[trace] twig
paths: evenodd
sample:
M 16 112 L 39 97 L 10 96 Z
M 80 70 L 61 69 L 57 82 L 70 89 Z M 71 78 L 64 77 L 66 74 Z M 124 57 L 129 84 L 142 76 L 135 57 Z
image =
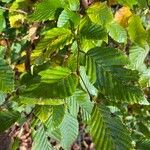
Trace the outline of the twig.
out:
M 77 35 L 76 39 L 77 45 L 77 73 L 79 76 L 79 68 L 80 54 L 80 41 Z M 78 35 L 79 31 L 79 26 L 78 28 L 77 31 L 78 29 L 77 33 Z
M 22 14 L 26 14 L 28 13 L 24 11 L 19 9 L 18 10 L 14 10 L 9 8 L 0 6 L 0 9 L 5 10 L 7 10 L 11 12 L 11 11 L 14 12 L 20 13 Z
M 83 83 L 85 88 L 86 89 L 91 101 L 92 101 L 93 97 L 87 87 L 84 81 L 84 80 L 80 74 L 79 75 L 79 76 Z

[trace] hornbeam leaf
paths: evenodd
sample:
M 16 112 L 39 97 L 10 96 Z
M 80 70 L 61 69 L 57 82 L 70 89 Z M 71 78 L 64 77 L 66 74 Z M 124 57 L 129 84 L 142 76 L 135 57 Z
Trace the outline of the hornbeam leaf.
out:
M 0 58 L 0 90 L 4 92 L 11 92 L 13 90 L 14 86 L 14 81 L 13 77 L 14 79 L 14 74 L 11 68 L 4 59 Z
M 91 120 L 89 124 L 90 130 L 90 132 L 92 136 L 93 141 L 95 145 L 96 149 L 101 150 L 128 150 L 132 149 L 130 134 L 129 132 L 122 123 L 118 116 L 114 116 L 112 115 L 108 108 L 102 105 L 100 106 L 96 106 L 95 104 L 95 106 L 92 113 Z
M 0 133 L 3 132 L 13 125 L 20 117 L 20 113 L 11 111 L 0 111 Z
M 146 150 L 150 149 L 150 139 L 139 139 L 141 140 L 137 141 L 136 146 L 137 149 L 140 150 Z
M 34 114 L 39 118 L 41 122 L 45 123 L 52 114 L 52 110 L 53 111 L 51 106 L 36 106 L 34 109 Z
M 106 31 L 102 26 L 96 23 L 91 22 L 88 18 L 84 18 L 81 22 L 80 27 L 80 34 L 81 38 L 89 39 L 94 40 L 107 40 L 107 36 Z
M 53 150 L 53 149 L 49 141 L 48 140 L 48 135 L 46 131 L 45 130 L 43 125 L 41 125 L 37 130 L 37 132 L 36 130 L 33 136 L 33 139 L 32 150 Z
M 50 30 L 45 32 L 43 35 L 44 36 L 37 45 L 34 51 L 35 53 L 40 51 L 42 54 L 43 50 L 47 49 L 51 52 L 54 52 L 54 50 L 62 49 L 64 46 L 70 44 L 70 43 L 72 40 L 72 34 L 70 30 L 69 29 L 61 28 L 54 28 Z
M 73 26 L 77 26 L 78 25 L 80 20 L 80 16 L 76 13 L 72 11 L 68 10 L 70 9 L 66 9 L 64 10 L 63 10 L 59 16 L 57 23 L 57 26 L 60 27 L 68 27 L 70 25 L 70 21 L 75 25 Z
M 36 98 L 32 98 L 21 96 L 20 95 L 19 100 L 22 104 L 28 105 L 32 104 L 30 105 L 61 105 L 65 103 L 64 99 L 46 99 Z
M 141 20 L 139 16 L 134 16 L 136 15 L 132 16 L 129 20 L 129 24 L 128 31 L 131 41 L 143 47 L 145 47 L 146 42 L 147 38 L 147 33 L 142 24 Z
M 57 67 L 55 68 L 51 68 L 44 71 L 42 71 L 38 74 L 41 76 L 41 80 L 40 83 L 37 83 L 30 86 L 24 91 L 22 92 L 21 96 L 36 99 L 40 99 L 44 101 L 44 99 L 63 99 L 70 96 L 75 92 L 78 81 L 78 78 L 76 74 L 72 72 L 67 68 Z
M 30 20 L 33 21 L 41 21 L 50 20 L 54 20 L 55 18 L 55 14 L 58 9 L 63 7 L 63 1 L 61 0 L 44 0 L 41 2 L 36 4 L 35 9 L 35 10 L 29 17 Z
M 106 96 L 106 98 L 113 100 L 126 101 L 126 102 L 135 103 L 145 100 L 145 98 L 141 89 L 138 85 L 138 82 L 139 76 L 137 71 L 134 71 L 124 68 L 124 65 L 127 65 L 128 61 L 127 57 L 120 51 L 116 49 L 112 48 L 107 48 L 98 47 L 91 49 L 86 55 L 86 59 L 88 60 L 93 60 L 91 61 L 90 61 L 96 68 L 97 79 L 96 84 L 95 84 L 101 93 Z M 86 60 L 86 64 L 90 62 Z M 85 65 L 88 66 L 88 64 Z
M 6 24 L 4 16 L 4 10 L 0 10 L 0 32 L 1 32 L 5 29 L 6 25 Z
M 127 41 L 127 33 L 125 29 L 116 22 L 113 22 L 109 25 L 108 25 L 107 29 L 109 33 L 109 34 L 111 37 L 111 38 L 120 43 L 126 43 Z
M 71 148 L 71 146 L 77 137 L 78 133 L 78 123 L 77 118 L 76 118 L 70 114 L 68 112 L 65 116 L 60 128 L 61 134 L 62 135 L 61 144 L 64 149 L 67 150 Z
M 46 122 L 45 124 L 48 129 L 49 132 L 53 131 L 59 127 L 63 120 L 65 115 L 65 106 L 64 105 L 61 105 L 57 106 L 53 106 L 52 108 L 52 112 L 53 110 L 52 114 Z
M 104 3 L 96 3 L 92 5 L 87 9 L 87 13 L 89 17 L 92 21 L 92 22 L 97 23 L 103 26 L 107 26 L 113 19 L 113 16 L 111 11 L 109 7 Z
M 143 66 L 145 59 L 148 54 L 149 50 L 149 48 L 147 49 L 145 49 L 137 45 L 133 46 L 129 49 L 129 58 L 131 62 L 131 64 L 133 67 L 134 68 L 140 71 L 141 71 L 143 67 L 144 70 Z
M 78 0 L 68 0 L 70 8 L 72 11 L 79 11 L 80 7 L 80 1 Z
M 89 80 L 89 78 L 86 74 L 86 71 L 84 67 L 82 65 L 79 70 L 80 72 L 80 82 L 81 86 L 85 91 L 90 93 L 91 95 L 96 96 L 97 96 L 97 90 L 92 84 Z

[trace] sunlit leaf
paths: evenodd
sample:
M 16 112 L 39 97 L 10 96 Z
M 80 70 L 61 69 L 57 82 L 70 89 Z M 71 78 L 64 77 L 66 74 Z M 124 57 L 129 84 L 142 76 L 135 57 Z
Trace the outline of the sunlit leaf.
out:
M 90 6 L 87 11 L 87 13 L 90 19 L 95 23 L 97 23 L 103 26 L 106 26 L 107 25 L 112 21 L 113 17 L 112 13 L 109 7 L 104 3 L 95 3 L 95 4 Z
M 132 16 L 129 21 L 129 24 L 128 31 L 131 41 L 143 47 L 145 47 L 145 44 L 147 39 L 147 35 L 146 31 L 143 26 L 142 23 L 142 22 L 139 16 Z

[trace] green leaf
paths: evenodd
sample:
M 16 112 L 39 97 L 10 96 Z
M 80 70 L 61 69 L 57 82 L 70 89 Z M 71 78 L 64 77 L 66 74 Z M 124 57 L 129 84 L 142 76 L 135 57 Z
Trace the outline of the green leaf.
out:
M 84 67 L 82 65 L 79 70 L 80 72 L 80 83 L 82 87 L 85 91 L 90 93 L 91 95 L 96 96 L 97 96 L 97 90 L 92 84 L 89 79 L 90 78 L 86 75 L 86 71 Z
M 129 0 L 131 1 L 127 0 L 116 0 L 121 4 L 126 6 L 130 6 L 128 7 L 133 8 L 133 6 L 137 4 L 137 0 Z
M 116 22 L 113 22 L 109 25 L 108 25 L 107 29 L 109 33 L 110 37 L 119 43 L 126 43 L 127 41 L 127 33 L 125 29 Z
M 8 111 L 0 111 L 0 133 L 4 132 L 6 130 L 12 126 L 10 125 L 12 125 L 20 118 L 20 114 L 18 112 Z
M 78 122 L 76 118 L 71 115 L 72 114 L 67 113 L 65 116 L 60 128 L 61 134 L 62 135 L 61 144 L 64 149 L 67 150 L 71 148 L 71 146 L 77 137 L 78 133 Z
M 7 92 L 11 92 L 13 90 L 14 86 L 14 78 L 13 80 L 14 76 L 13 72 L 11 68 L 7 63 L 5 60 L 0 58 L 0 91 Z
M 145 122 L 141 122 L 137 123 L 139 129 L 141 133 L 143 133 L 145 137 L 150 138 L 150 131 L 147 125 L 145 124 L 143 123 Z
M 68 102 L 67 102 L 70 115 L 75 116 L 73 117 L 77 118 L 79 111 L 79 106 L 75 99 L 75 95 L 76 91 L 74 94 L 74 95 L 68 98 Z
M 70 8 L 72 11 L 79 11 L 80 7 L 80 1 L 78 0 L 68 0 Z
M 99 46 L 101 46 L 103 42 L 103 40 L 92 40 L 83 38 L 82 37 L 80 41 L 81 43 L 81 50 L 85 52 L 86 53 L 87 52 L 92 48 Z M 108 37 L 107 35 L 105 40 L 105 36 L 104 38 L 105 42 L 108 42 Z
M 48 140 L 48 136 L 43 126 L 44 125 L 41 125 L 34 134 L 33 137 L 33 139 L 32 150 L 53 150 L 52 146 L 51 146 L 49 141 Z
M 122 123 L 119 117 L 115 116 L 112 115 L 108 108 L 102 105 L 100 106 L 95 106 L 93 109 L 91 120 L 89 125 L 90 129 L 90 132 L 92 136 L 93 141 L 95 145 L 95 148 L 99 150 L 128 150 L 132 149 L 131 140 L 129 135 L 131 134 L 129 132 Z
M 143 71 L 142 69 L 141 74 L 140 83 L 142 87 L 150 87 L 150 68 L 147 68 L 146 65 L 143 65 Z M 141 66 L 141 68 L 142 68 L 142 67 Z
M 2 0 L 2 2 L 8 3 L 13 0 Z
M 42 71 L 38 74 L 41 76 L 41 82 L 36 84 L 34 84 L 28 87 L 22 94 L 22 96 L 32 98 L 38 99 L 42 99 L 44 102 L 44 99 L 62 99 L 70 96 L 75 92 L 77 84 L 78 84 L 78 78 L 76 74 L 72 72 L 67 68 L 58 67 L 54 68 L 51 68 L 44 71 Z
M 68 100 L 69 110 L 70 114 L 71 114 L 76 117 L 77 117 L 79 110 L 80 109 L 81 116 L 84 122 L 85 121 L 89 120 L 94 104 L 93 106 L 93 104 L 90 100 L 90 99 L 89 95 L 85 92 L 81 90 L 77 89 L 73 96 L 71 96 L 71 97 L 66 100 Z
M 128 33 L 130 37 L 131 41 L 143 47 L 145 47 L 146 42 L 147 38 L 147 33 L 142 24 L 141 20 L 139 16 L 134 16 L 136 15 L 132 16 L 129 20 Z
M 139 70 L 139 72 L 142 68 L 143 70 L 143 65 L 146 57 L 149 51 L 149 49 L 145 49 L 137 45 L 133 46 L 129 49 L 129 58 L 131 62 L 132 67 L 135 69 Z
M 149 52 L 149 47 L 145 48 L 145 49 L 137 45 L 133 46 L 129 49 L 129 57 L 131 64 L 129 66 L 130 68 L 138 70 L 140 74 L 140 83 L 142 87 L 149 87 L 150 83 L 150 69 L 148 68 L 147 67 L 145 63 L 145 60 Z
M 41 2 L 36 4 L 34 14 L 33 12 L 30 16 L 29 14 L 29 19 L 32 21 L 41 21 L 50 20 L 54 20 L 55 18 L 55 14 L 58 9 L 63 7 L 63 3 L 62 0 L 44 0 Z
M 1 8 L 0 11 L 0 32 L 1 32 L 5 29 L 6 25 L 5 19 L 4 16 L 4 12 Z
M 65 112 L 65 106 L 63 105 L 59 105 L 61 106 L 53 106 L 52 108 L 52 112 L 53 110 L 52 114 L 46 122 L 45 124 L 49 132 L 50 132 L 58 128 L 62 122 L 64 118 Z
M 97 47 L 92 49 L 86 54 L 86 58 L 92 60 L 93 65 L 95 64 L 96 69 L 97 79 L 96 85 L 100 92 L 108 98 L 112 100 L 126 101 L 127 102 L 134 103 L 139 102 L 145 100 L 143 93 L 140 88 L 141 87 L 137 86 L 139 77 L 137 71 L 133 71 L 122 67 L 128 63 L 128 60 L 122 52 L 116 49 L 112 48 L 107 48 Z M 135 85 L 133 84 L 136 83 Z
M 34 51 L 35 51 L 35 53 L 39 51 L 42 53 L 43 51 L 41 50 L 48 49 L 50 53 L 54 52 L 56 50 L 61 49 L 66 45 L 70 44 L 72 40 L 72 34 L 70 30 L 63 28 L 54 28 L 50 30 L 45 32 L 43 35 L 44 36 L 37 45 Z
M 107 26 L 113 19 L 113 15 L 110 8 L 104 3 L 96 3 L 92 5 L 88 8 L 87 13 L 89 17 L 92 21 L 92 22 L 97 23 L 103 26 Z
M 1 91 L 0 92 L 0 105 L 2 105 L 5 100 L 5 99 L 7 95 Z
M 32 98 L 23 96 L 19 96 L 19 100 L 22 104 L 29 105 L 61 105 L 65 103 L 64 99 L 53 99 L 47 98 L 49 99 L 36 98 Z M 28 96 L 27 94 L 26 96 Z
M 148 8 L 148 4 L 147 0 L 136 0 L 138 1 L 138 5 L 142 8 Z
M 150 139 L 141 139 L 143 140 L 139 140 L 136 144 L 136 149 L 139 150 L 146 150 L 150 149 Z
M 45 123 L 52 114 L 52 107 L 50 106 L 36 106 L 34 109 L 34 114 L 39 118 L 41 122 Z
M 91 22 L 88 18 L 84 18 L 81 23 L 80 26 L 80 34 L 81 38 L 91 39 L 92 41 L 92 39 L 95 40 L 107 40 L 107 36 L 106 32 L 102 26 L 98 24 L 94 23 Z
M 59 16 L 57 23 L 57 27 L 69 27 L 70 25 L 70 21 L 75 25 L 73 26 L 77 26 L 79 24 L 80 20 L 80 16 L 76 13 L 75 12 L 68 10 L 70 9 L 67 9 L 63 10 Z
M 89 58 L 88 55 L 85 55 L 85 64 L 86 74 L 88 75 L 89 79 L 91 82 L 91 83 L 95 83 L 96 81 L 96 67 L 94 59 L 93 60 L 90 56 Z

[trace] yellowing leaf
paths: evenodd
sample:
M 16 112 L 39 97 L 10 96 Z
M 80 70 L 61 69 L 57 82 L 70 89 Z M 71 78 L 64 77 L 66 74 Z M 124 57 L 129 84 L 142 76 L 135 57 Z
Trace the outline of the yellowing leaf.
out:
M 128 21 L 132 14 L 132 13 L 129 8 L 130 7 L 123 7 L 119 9 L 115 14 L 115 21 L 119 23 L 121 26 L 126 27 L 128 26 Z
M 17 14 L 17 15 L 10 16 L 9 18 L 10 26 L 13 28 L 17 28 L 22 27 L 20 26 L 24 23 L 25 17 L 25 16 L 21 14 Z
M 24 63 L 16 65 L 16 69 L 17 68 L 19 72 L 24 72 L 25 70 L 25 64 Z

